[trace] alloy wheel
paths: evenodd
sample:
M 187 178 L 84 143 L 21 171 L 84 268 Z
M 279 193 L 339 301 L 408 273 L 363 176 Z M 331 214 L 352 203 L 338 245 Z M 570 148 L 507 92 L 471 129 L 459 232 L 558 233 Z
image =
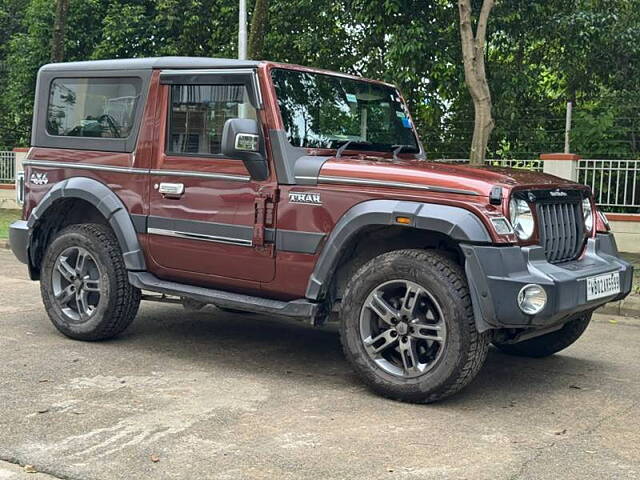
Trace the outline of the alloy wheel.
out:
M 67 318 L 74 322 L 79 323 L 87 321 L 95 313 L 103 295 L 100 267 L 91 253 L 82 247 L 70 247 L 63 251 L 56 260 L 52 275 L 52 287 L 55 301 Z
M 435 298 L 424 288 L 416 283 L 406 280 L 393 280 L 381 284 L 372 290 L 365 301 L 360 314 L 360 336 L 368 356 L 383 370 L 397 376 L 409 378 L 422 375 L 434 367 L 443 354 L 446 344 L 446 325 L 441 307 Z

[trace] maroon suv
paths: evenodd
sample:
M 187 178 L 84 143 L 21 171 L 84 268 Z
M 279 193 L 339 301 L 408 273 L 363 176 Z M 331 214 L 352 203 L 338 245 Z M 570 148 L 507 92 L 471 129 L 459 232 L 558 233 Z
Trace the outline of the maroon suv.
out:
M 432 402 L 460 390 L 479 372 L 491 343 L 504 352 L 535 357 L 549 356 L 575 342 L 588 325 L 594 308 L 625 297 L 631 289 L 632 267 L 618 257 L 614 239 L 587 186 L 532 172 L 427 162 L 406 105 L 393 85 L 332 72 L 276 63 L 217 59 L 172 57 L 51 64 L 39 69 L 31 143 L 25 166 L 23 219 L 11 225 L 10 242 L 15 255 L 28 266 L 30 277 L 41 282 L 42 299 L 53 324 L 65 335 L 80 340 L 101 340 L 120 334 L 135 318 L 144 291 L 165 295 L 145 295 L 144 299 L 181 299 L 189 309 L 211 304 L 220 308 L 297 318 L 320 326 L 329 320 L 338 320 L 345 354 L 364 381 L 385 396 L 415 402 Z

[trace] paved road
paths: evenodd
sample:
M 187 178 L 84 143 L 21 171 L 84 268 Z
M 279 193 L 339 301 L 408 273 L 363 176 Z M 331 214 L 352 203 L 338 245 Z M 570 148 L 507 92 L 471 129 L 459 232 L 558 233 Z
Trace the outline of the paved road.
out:
M 640 321 L 599 316 L 580 342 L 561 354 L 544 360 L 517 359 L 491 351 L 485 367 L 473 385 L 446 402 L 428 406 L 407 405 L 379 398 L 362 387 L 342 357 L 337 333 L 253 316 L 209 313 L 187 314 L 177 306 L 145 304 L 132 328 L 116 341 L 86 344 L 65 339 L 50 325 L 40 302 L 37 285 L 26 280 L 25 270 L 7 251 L 0 251 L 0 460 L 31 466 L 54 477 L 77 479 L 473 479 L 565 479 L 640 478 Z M 37 478 L 10 464 L 0 462 L 0 479 Z

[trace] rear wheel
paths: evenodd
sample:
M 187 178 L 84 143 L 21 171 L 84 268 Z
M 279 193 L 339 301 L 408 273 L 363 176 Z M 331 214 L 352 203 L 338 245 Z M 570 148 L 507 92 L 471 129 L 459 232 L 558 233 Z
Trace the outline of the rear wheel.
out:
M 566 348 L 571 345 L 580 338 L 590 323 L 592 314 L 588 313 L 568 322 L 560 329 L 547 334 L 517 343 L 502 343 L 494 341 L 493 343 L 498 349 L 507 354 L 518 356 L 541 358 L 552 355 Z
M 113 337 L 124 331 L 134 319 L 140 303 L 140 291 L 129 283 L 127 273 L 118 243 L 113 233 L 108 227 L 97 224 L 83 224 L 70 226 L 59 232 L 47 249 L 42 265 L 41 293 L 46 310 L 52 322 L 57 329 L 68 337 L 80 340 L 101 340 Z
M 383 254 L 367 263 L 355 274 L 344 295 L 342 308 L 341 339 L 346 356 L 365 382 L 380 394 L 399 400 L 421 403 L 433 402 L 457 392 L 474 378 L 485 360 L 488 348 L 488 337 L 476 330 L 466 278 L 460 267 L 438 252 L 418 250 L 402 250 Z

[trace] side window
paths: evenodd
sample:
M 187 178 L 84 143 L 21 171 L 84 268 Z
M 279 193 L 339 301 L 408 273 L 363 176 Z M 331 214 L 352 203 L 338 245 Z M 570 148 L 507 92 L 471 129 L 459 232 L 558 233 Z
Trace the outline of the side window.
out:
M 119 138 L 128 138 L 133 127 L 136 109 L 141 89 L 141 80 L 137 78 L 113 78 L 59 78 L 52 81 L 49 93 L 49 100 L 47 112 L 47 131 L 50 135 L 78 137 Z
M 250 104 L 246 89 L 243 85 L 171 85 L 168 128 L 167 153 L 213 155 L 220 154 L 223 128 L 226 121 L 233 118 L 257 118 L 255 108 Z

